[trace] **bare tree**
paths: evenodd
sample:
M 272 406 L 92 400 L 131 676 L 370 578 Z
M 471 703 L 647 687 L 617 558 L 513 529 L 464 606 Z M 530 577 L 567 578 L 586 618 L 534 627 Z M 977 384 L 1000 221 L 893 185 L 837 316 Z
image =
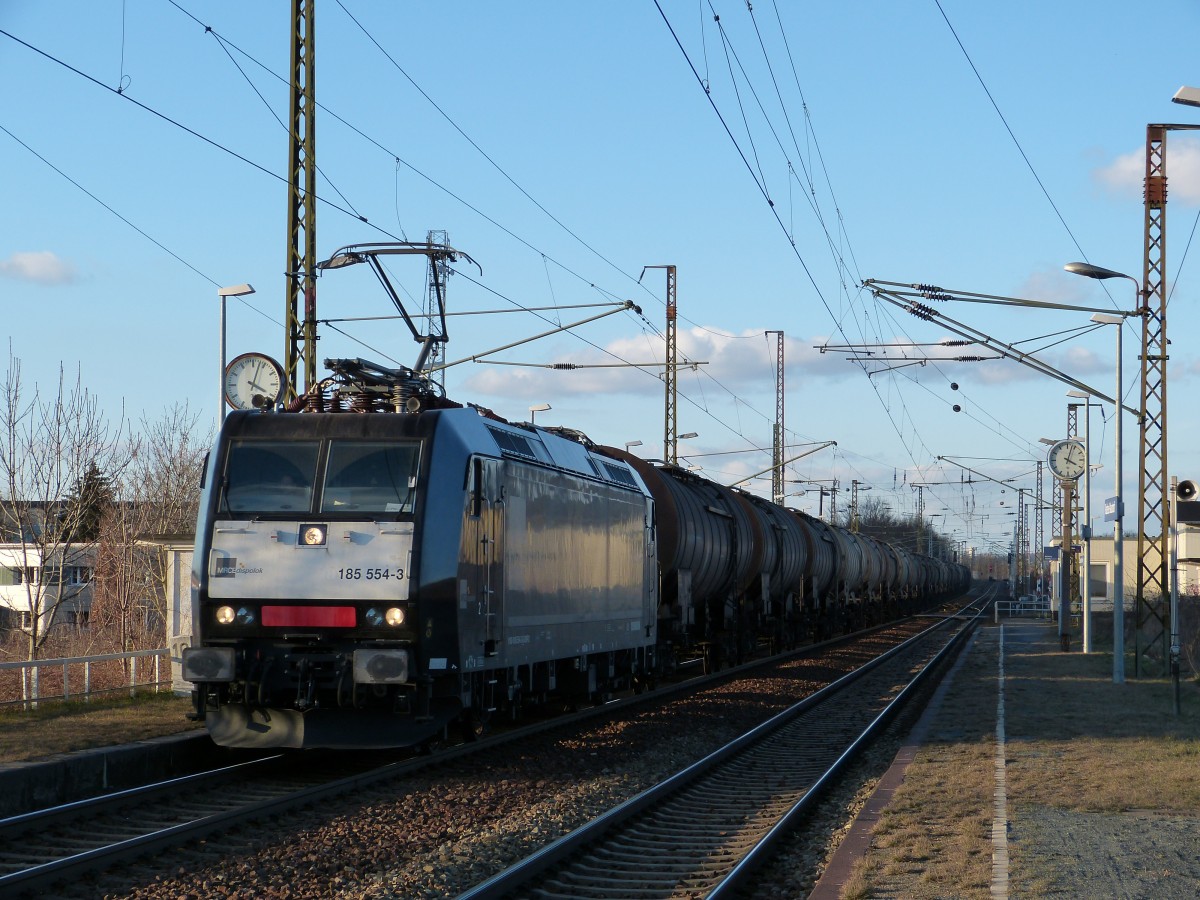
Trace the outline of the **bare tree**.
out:
M 141 419 L 141 433 L 130 442 L 129 463 L 120 487 L 121 502 L 113 505 L 101 526 L 97 552 L 97 573 L 93 606 L 93 625 L 101 632 L 100 639 L 113 650 L 122 651 L 164 646 L 167 610 L 168 576 L 167 550 L 152 539 L 192 533 L 195 526 L 205 454 L 212 437 L 211 430 L 196 439 L 198 417 L 184 404 L 175 404 L 158 420 Z
M 100 523 L 95 552 L 95 576 L 91 609 L 91 631 L 101 652 L 124 652 L 140 648 L 135 646 L 138 621 L 137 610 L 138 598 L 145 596 L 150 566 L 137 544 L 136 511 L 126 499 L 111 506 Z
M 0 401 L 0 522 L 8 548 L 18 565 L 8 573 L 20 584 L 28 615 L 23 624 L 27 659 L 37 659 L 61 606 L 78 595 L 88 586 L 79 572 L 91 570 L 95 547 L 94 525 L 88 503 L 71 502 L 72 492 L 84 484 L 86 473 L 97 471 L 114 480 L 120 477 L 128 464 L 123 418 L 116 426 L 110 425 L 78 378 L 69 388 L 61 367 L 56 394 L 43 398 L 36 385 L 28 396 L 21 379 L 21 364 L 10 349 L 8 369 Z

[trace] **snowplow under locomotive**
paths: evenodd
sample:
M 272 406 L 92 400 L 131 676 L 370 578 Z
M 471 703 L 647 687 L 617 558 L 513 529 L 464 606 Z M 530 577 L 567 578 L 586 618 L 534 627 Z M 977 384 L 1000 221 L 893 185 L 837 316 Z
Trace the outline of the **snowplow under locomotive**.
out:
M 651 682 L 682 653 L 708 652 L 715 663 L 740 659 L 764 639 L 783 646 L 918 608 L 968 587 L 969 573 L 961 566 L 908 553 L 671 466 L 653 465 L 619 450 L 595 446 L 577 433 L 518 425 L 417 390 L 388 403 L 309 403 L 329 410 L 238 412 L 227 417 L 207 469 L 193 561 L 193 645 L 184 651 L 184 677 L 195 684 L 196 707 L 217 743 L 228 746 L 367 747 L 416 745 L 437 736 L 456 718 L 473 728 L 494 712 L 556 696 L 587 698 Z

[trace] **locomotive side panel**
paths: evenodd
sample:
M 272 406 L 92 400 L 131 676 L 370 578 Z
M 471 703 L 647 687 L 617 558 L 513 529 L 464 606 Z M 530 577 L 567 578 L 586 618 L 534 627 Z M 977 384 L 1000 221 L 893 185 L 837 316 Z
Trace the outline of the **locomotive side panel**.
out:
M 512 665 L 642 647 L 654 642 L 656 603 L 653 583 L 647 580 L 645 560 L 651 549 L 645 499 L 641 492 L 585 479 L 570 473 L 531 466 L 509 459 L 504 470 L 503 545 L 502 663 Z
M 656 588 L 650 515 L 645 495 L 516 460 L 474 457 L 468 469 L 458 576 L 458 658 L 464 672 L 511 667 L 652 644 Z

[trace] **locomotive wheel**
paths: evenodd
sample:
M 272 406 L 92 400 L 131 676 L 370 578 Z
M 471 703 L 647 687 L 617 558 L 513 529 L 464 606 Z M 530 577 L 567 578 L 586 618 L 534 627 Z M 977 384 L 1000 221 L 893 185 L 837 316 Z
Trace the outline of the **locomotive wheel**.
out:
M 444 728 L 443 730 L 428 738 L 427 738 L 418 745 L 418 754 L 422 756 L 429 756 L 433 755 L 443 746 L 446 736 Z

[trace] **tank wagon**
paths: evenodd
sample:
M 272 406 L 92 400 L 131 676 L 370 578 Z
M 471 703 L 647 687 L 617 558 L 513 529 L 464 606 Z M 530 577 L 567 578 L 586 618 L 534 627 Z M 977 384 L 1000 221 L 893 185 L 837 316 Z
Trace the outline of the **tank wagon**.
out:
M 416 745 L 435 737 L 457 719 L 473 734 L 490 715 L 559 697 L 589 699 L 620 689 L 640 689 L 685 657 L 702 656 L 715 666 L 744 658 L 764 643 L 780 648 L 925 606 L 969 586 L 967 569 L 893 547 L 671 466 L 654 465 L 618 449 L 593 445 L 580 433 L 507 422 L 432 394 L 407 370 L 375 370 L 395 375 L 379 396 L 309 396 L 304 410 L 236 412 L 227 417 L 207 466 L 192 570 L 193 643 L 183 654 L 184 677 L 193 683 L 196 710 L 219 745 L 270 747 L 372 747 Z

